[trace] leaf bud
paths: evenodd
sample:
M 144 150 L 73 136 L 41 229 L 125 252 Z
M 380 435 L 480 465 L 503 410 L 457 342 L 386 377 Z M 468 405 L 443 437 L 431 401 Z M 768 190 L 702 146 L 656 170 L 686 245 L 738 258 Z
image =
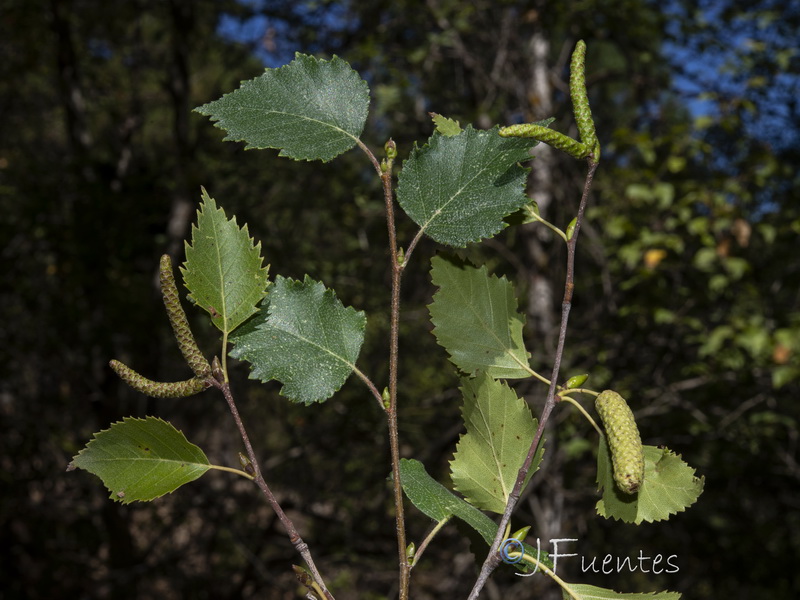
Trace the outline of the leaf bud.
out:
M 397 150 L 396 143 L 390 138 L 386 143 L 384 149 L 387 157 L 390 161 L 395 159 L 397 156 Z
M 385 387 L 382 393 L 382 399 L 384 407 L 387 411 L 390 407 L 391 400 L 390 393 L 388 387 Z
M 413 564 L 415 555 L 416 549 L 414 542 L 412 542 L 407 545 L 406 552 L 406 559 L 409 564 Z
M 509 537 L 515 539 L 519 540 L 520 542 L 524 541 L 530 530 L 532 526 L 526 526 L 511 534 Z
M 313 588 L 313 580 L 311 576 L 303 567 L 296 565 L 292 565 L 293 571 L 299 583 L 307 588 L 307 589 L 312 590 Z
M 220 362 L 219 357 L 215 356 L 212 360 L 212 374 L 217 381 L 222 382 L 225 380 L 224 372 Z
M 255 477 L 255 470 L 251 462 L 248 457 L 241 452 L 238 453 L 240 463 L 244 471 L 250 476 Z
M 569 378 L 563 387 L 566 389 L 573 389 L 578 388 L 585 383 L 589 376 L 588 374 L 584 374 L 580 375 L 577 375 Z
M 568 241 L 572 239 L 576 227 L 577 221 L 577 217 L 571 220 L 566 230 L 565 234 Z

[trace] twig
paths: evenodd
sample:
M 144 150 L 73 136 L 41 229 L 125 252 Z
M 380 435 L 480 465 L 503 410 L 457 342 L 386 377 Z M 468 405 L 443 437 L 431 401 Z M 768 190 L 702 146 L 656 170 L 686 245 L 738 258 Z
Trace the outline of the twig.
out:
M 392 284 L 390 314 L 389 391 L 389 406 L 386 411 L 388 424 L 393 480 L 399 564 L 399 600 L 408 600 L 410 568 L 406 555 L 406 535 L 404 517 L 403 494 L 400 476 L 400 458 L 397 413 L 397 398 L 400 300 L 401 279 L 404 265 L 399 263 L 396 235 L 391 177 L 391 168 L 381 175 L 384 192 L 392 274 Z
M 589 166 L 585 181 L 572 237 L 567 241 L 567 268 L 558 343 L 547 398 L 540 417 L 538 427 L 525 460 L 520 470 L 498 527 L 498 532 L 474 586 L 467 600 L 477 600 L 478 596 L 501 559 L 498 550 L 504 538 L 504 533 L 519 499 L 522 487 L 551 413 L 557 402 L 556 390 L 566 336 L 568 320 L 574 287 L 574 267 L 575 249 L 593 179 L 598 164 L 591 155 L 588 160 Z
M 410 567 L 406 555 L 406 536 L 404 516 L 403 493 L 400 477 L 400 458 L 397 410 L 398 354 L 401 276 L 406 261 L 400 262 L 397 243 L 392 184 L 392 160 L 390 157 L 384 169 L 371 150 L 358 139 L 358 146 L 365 152 L 381 178 L 384 195 L 392 277 L 390 313 L 389 382 L 388 381 L 389 401 L 388 407 L 384 407 L 387 418 L 392 468 L 393 490 L 396 518 L 396 533 L 398 545 L 399 571 L 399 600 L 408 600 L 408 595 L 410 576 Z
M 324 581 L 316 567 L 307 544 L 302 539 L 290 518 L 285 513 L 263 477 L 255 454 L 234 400 L 229 383 L 212 378 L 213 385 L 222 391 L 238 429 L 254 471 L 253 480 L 260 489 L 275 512 L 285 529 L 291 542 L 306 563 L 314 581 L 324 593 L 326 600 L 334 600 L 333 595 L 327 590 Z

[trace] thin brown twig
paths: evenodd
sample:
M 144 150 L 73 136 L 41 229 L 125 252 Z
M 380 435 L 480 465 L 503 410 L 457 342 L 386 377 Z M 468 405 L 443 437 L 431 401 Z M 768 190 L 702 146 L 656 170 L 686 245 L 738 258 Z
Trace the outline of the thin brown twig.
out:
M 403 493 L 400 477 L 400 459 L 397 411 L 398 358 L 399 350 L 399 325 L 401 280 L 404 263 L 400 263 L 397 242 L 394 212 L 394 199 L 392 187 L 392 160 L 388 161 L 385 171 L 372 151 L 359 140 L 358 145 L 367 155 L 381 178 L 384 195 L 392 278 L 390 313 L 389 382 L 389 405 L 385 408 L 388 428 L 392 470 L 393 490 L 396 518 L 396 534 L 398 546 L 399 570 L 399 600 L 408 600 L 410 573 L 410 566 L 406 557 L 406 535 L 404 514 Z
M 510 495 L 498 527 L 498 532 L 494 540 L 474 586 L 467 600 L 476 600 L 492 573 L 499 564 L 501 559 L 498 550 L 504 538 L 505 530 L 519 499 L 523 483 L 529 471 L 549 417 L 557 402 L 556 390 L 566 336 L 568 320 L 574 287 L 574 262 L 576 245 L 594 176 L 598 163 L 594 161 L 593 157 L 589 157 L 589 166 L 584 185 L 573 234 L 567 243 L 567 268 L 558 343 L 546 401 L 540 416 L 538 427 L 525 460 L 519 471 L 514 487 Z
M 399 600 L 408 600 L 410 569 L 406 555 L 406 536 L 404 516 L 403 494 L 400 477 L 400 458 L 397 413 L 397 396 L 399 340 L 400 291 L 403 265 L 399 264 L 391 178 L 391 169 L 382 175 L 384 192 L 392 274 L 392 283 L 390 315 L 389 391 L 390 401 L 387 413 L 392 467 L 399 563 Z
M 237 409 L 229 383 L 220 381 L 211 376 L 212 384 L 222 391 L 238 429 L 254 471 L 254 481 L 263 493 L 284 527 L 291 542 L 306 563 L 312 577 L 325 595 L 325 600 L 334 600 L 333 596 L 328 590 L 321 575 L 316 567 L 308 546 L 302 539 L 292 521 L 284 512 L 279 502 L 270 489 L 261 472 L 258 461 L 253 449 L 243 422 Z

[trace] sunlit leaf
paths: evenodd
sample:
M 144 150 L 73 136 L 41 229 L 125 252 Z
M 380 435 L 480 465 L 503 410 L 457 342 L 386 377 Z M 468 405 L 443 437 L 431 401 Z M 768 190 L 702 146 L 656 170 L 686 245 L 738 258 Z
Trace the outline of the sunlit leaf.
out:
M 111 492 L 110 498 L 120 502 L 149 501 L 171 492 L 181 486 L 202 476 L 210 467 L 207 457 L 200 448 L 188 442 L 184 435 L 170 424 L 156 417 L 147 417 L 143 419 L 127 417 L 120 422 L 114 423 L 109 429 L 98 432 L 82 451 L 72 459 L 72 465 L 97 475 Z
M 644 445 L 645 469 L 644 480 L 638 492 L 632 495 L 621 492 L 614 483 L 610 452 L 604 436 L 601 436 L 598 452 L 598 489 L 603 491 L 602 499 L 598 501 L 596 508 L 599 515 L 638 525 L 644 521 L 649 522 L 665 520 L 695 503 L 703 490 L 704 478 L 695 476 L 695 471 L 678 456 L 666 448 L 662 449 L 652 446 Z
M 464 399 L 462 411 L 467 431 L 461 437 L 457 445 L 457 450 L 451 463 L 451 476 L 456 490 L 463 494 L 468 501 L 479 508 L 502 514 L 517 477 L 533 440 L 537 427 L 537 420 L 533 418 L 525 401 L 517 397 L 514 391 L 505 384 L 482 373 L 475 378 L 463 380 L 461 389 Z M 543 447 L 541 441 L 525 480 L 525 485 L 537 469 L 543 454 Z
M 457 135 L 463 131 L 458 121 L 448 118 L 436 113 L 430 113 L 433 121 L 436 127 L 436 131 L 445 136 L 452 136 Z
M 495 129 L 483 131 L 468 126 L 460 134 L 451 136 L 435 133 L 423 147 L 414 149 L 404 164 L 398 178 L 397 198 L 402 208 L 424 233 L 440 243 L 456 247 L 464 247 L 469 243 L 492 237 L 506 226 L 503 219 L 526 204 L 529 200 L 523 192 L 528 170 L 519 166 L 519 162 L 530 159 L 529 149 L 536 144 L 535 140 L 520 138 L 501 138 Z
M 299 160 L 317 160 L 328 161 L 353 147 L 361 135 L 367 116 L 369 104 L 369 91 L 367 85 L 347 62 L 335 56 L 329 61 L 297 53 L 293 62 L 276 69 L 268 69 L 259 77 L 242 83 L 241 88 L 194 110 L 212 118 L 216 126 L 227 131 L 226 141 L 245 141 L 248 148 L 269 148 L 280 149 L 280 155 Z
M 477 268 L 441 257 L 433 257 L 431 274 L 433 282 L 439 288 L 429 308 L 434 328 L 433 332 L 439 344 L 447 350 L 453 363 L 463 372 L 473 375 L 480 370 L 495 378 L 522 378 L 531 376 L 527 368 L 529 355 L 525 349 L 522 335 L 525 318 L 517 311 L 517 302 L 512 284 L 504 278 L 489 275 L 485 267 Z

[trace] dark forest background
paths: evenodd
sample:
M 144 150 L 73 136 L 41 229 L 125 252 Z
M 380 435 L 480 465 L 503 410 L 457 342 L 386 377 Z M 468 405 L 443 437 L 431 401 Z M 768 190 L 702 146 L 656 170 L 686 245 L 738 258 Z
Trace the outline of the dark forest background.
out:
M 364 156 L 354 150 L 328 164 L 291 162 L 270 151 L 244 151 L 192 110 L 272 66 L 284 65 L 296 51 L 346 58 L 371 85 L 372 106 L 363 140 L 376 151 L 393 136 L 403 157 L 431 134 L 430 110 L 482 128 L 555 116 L 555 128 L 575 134 L 566 89 L 568 57 L 578 38 L 588 43 L 588 85 L 603 154 L 579 251 L 564 374 L 591 373 L 591 388 L 613 387 L 631 400 L 646 444 L 670 446 L 707 478 L 699 503 L 665 523 L 635 526 L 603 521 L 594 514 L 594 433 L 574 411 L 561 408 L 550 423 L 546 460 L 514 518 L 542 538 L 579 538 L 573 550 L 587 556 L 678 555 L 679 574 L 582 575 L 577 558 L 558 564 L 563 578 L 631 591 L 676 590 L 693 599 L 796 598 L 800 590 L 800 466 L 797 459 L 800 407 L 800 194 L 798 190 L 799 6 L 790 2 L 599 0 L 564 2 L 497 0 L 395 0 L 384 2 L 182 0 L 5 0 L 0 8 L 0 349 L 0 599 L 300 598 L 290 566 L 297 558 L 274 516 L 249 482 L 218 472 L 153 503 L 122 506 L 109 500 L 98 478 L 64 469 L 93 433 L 126 415 L 156 415 L 170 420 L 217 463 L 236 466 L 240 442 L 221 397 L 210 391 L 191 399 L 153 401 L 124 387 L 106 365 L 114 357 L 158 380 L 188 377 L 168 328 L 156 283 L 158 257 L 167 251 L 179 263 L 202 186 L 261 242 L 272 275 L 312 276 L 334 289 L 345 304 L 367 311 L 370 325 L 359 365 L 381 388 L 386 379 L 388 279 L 385 224 L 379 183 Z M 233 385 L 268 479 L 308 543 L 339 600 L 394 598 L 396 560 L 384 418 L 359 382 L 351 379 L 337 396 L 321 406 L 297 407 L 277 395 L 278 385 L 256 385 L 238 363 Z M 428 330 L 429 258 L 438 248 L 428 241 L 419 248 L 405 279 L 401 346 L 400 421 L 403 454 L 420 459 L 442 482 L 461 427 L 456 376 Z M 552 362 L 564 274 L 563 249 L 544 228 L 526 224 L 467 251 L 468 256 L 513 279 L 527 316 L 526 338 L 537 368 Z M 477 571 L 467 538 L 454 524 L 445 529 L 413 573 L 412 598 L 465 598 Z M 564 227 L 577 207 L 583 165 L 539 147 L 529 189 L 547 218 Z M 560 598 L 548 580 L 498 573 L 483 595 L 489 599 Z M 199 312 L 192 312 L 193 328 L 210 356 L 218 339 Z M 409 505 L 409 536 L 418 543 L 432 524 Z M 543 386 L 524 383 L 518 387 L 538 413 L 544 398 Z M 401 216 L 401 243 L 409 242 L 415 229 Z

